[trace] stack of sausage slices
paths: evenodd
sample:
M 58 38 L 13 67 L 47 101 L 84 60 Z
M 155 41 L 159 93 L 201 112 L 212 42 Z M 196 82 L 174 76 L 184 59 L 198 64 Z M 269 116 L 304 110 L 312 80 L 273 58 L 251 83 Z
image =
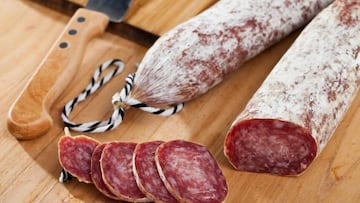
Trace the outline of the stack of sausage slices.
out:
M 168 203 L 177 202 L 193 202 L 200 203 L 204 202 L 209 203 L 224 202 L 228 191 L 226 180 L 221 170 L 213 156 L 206 147 L 192 142 L 181 140 L 175 140 L 167 142 L 159 141 L 153 141 L 140 143 L 122 142 L 117 141 L 105 143 L 101 143 L 84 135 L 72 136 L 68 134 L 59 139 L 58 146 L 58 154 L 60 163 L 63 169 L 82 182 L 89 183 L 93 183 L 99 191 L 108 197 L 113 199 L 132 202 L 164 202 Z

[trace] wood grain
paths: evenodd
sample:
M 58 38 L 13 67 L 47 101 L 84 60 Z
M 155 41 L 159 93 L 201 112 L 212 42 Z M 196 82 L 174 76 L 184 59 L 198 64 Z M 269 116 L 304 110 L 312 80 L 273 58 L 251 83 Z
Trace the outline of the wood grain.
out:
M 60 112 L 65 103 L 74 97 L 86 86 L 98 64 L 112 58 L 122 58 L 126 63 L 125 73 L 120 75 L 88 100 L 77 107 L 73 113 L 73 119 L 77 121 L 104 119 L 108 117 L 112 111 L 111 96 L 123 86 L 125 75 L 136 70 L 136 65 L 145 53 L 146 48 L 107 32 L 89 43 L 76 77 L 55 102 L 50 114 L 54 120 L 54 124 L 49 133 L 37 139 L 29 141 L 17 141 L 6 128 L 6 115 L 10 107 L 38 65 L 70 18 L 27 0 L 3 0 L 0 9 L 0 19 L 8 19 L 1 22 L 0 39 L 0 80 L 3 85 L 0 94 L 0 138 L 0 202 L 112 202 L 96 190 L 94 186 L 73 181 L 65 184 L 58 183 L 60 168 L 57 158 L 57 141 L 63 133 L 63 125 L 60 118 Z M 124 121 L 119 128 L 111 132 L 93 135 L 88 134 L 99 141 L 117 140 L 137 142 L 159 140 L 185 139 L 206 145 L 215 156 L 226 177 L 229 187 L 228 202 L 358 202 L 360 198 L 358 186 L 360 179 L 360 137 L 356 135 L 360 134 L 360 94 L 356 98 L 343 121 L 338 128 L 334 136 L 320 156 L 315 160 L 307 171 L 300 177 L 283 177 L 234 171 L 223 154 L 223 143 L 225 134 L 232 121 L 243 108 L 275 64 L 297 36 L 296 32 L 247 63 L 223 82 L 206 94 L 186 104 L 183 111 L 171 117 L 161 117 L 132 109 L 126 111 Z

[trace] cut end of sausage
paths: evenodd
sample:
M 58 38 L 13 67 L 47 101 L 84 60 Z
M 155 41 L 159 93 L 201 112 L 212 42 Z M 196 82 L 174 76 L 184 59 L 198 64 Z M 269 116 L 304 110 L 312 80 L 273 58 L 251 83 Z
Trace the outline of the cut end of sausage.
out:
M 274 174 L 275 175 L 299 175 L 306 169 L 317 155 L 317 147 L 316 142 L 309 132 L 307 130 L 300 126 L 290 122 L 273 119 L 250 119 L 248 120 L 241 121 L 232 126 L 226 137 L 224 151 L 225 155 L 233 166 L 238 170 L 253 172 Z

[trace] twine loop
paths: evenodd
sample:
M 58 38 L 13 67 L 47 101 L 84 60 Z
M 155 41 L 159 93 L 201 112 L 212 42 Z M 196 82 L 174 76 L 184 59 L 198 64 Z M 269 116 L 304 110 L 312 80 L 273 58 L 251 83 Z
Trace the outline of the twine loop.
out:
M 162 109 L 148 106 L 146 104 L 129 97 L 128 96 L 132 89 L 135 76 L 135 73 L 130 74 L 126 77 L 124 86 L 121 91 L 114 94 L 112 98 L 112 102 L 114 110 L 111 116 L 108 120 L 104 121 L 95 121 L 83 123 L 75 123 L 69 120 L 69 116 L 72 111 L 77 104 L 85 100 L 86 98 L 94 93 L 101 87 L 108 82 L 117 75 L 123 71 L 124 64 L 121 60 L 117 59 L 113 59 L 101 64 L 95 72 L 93 76 L 89 85 L 76 97 L 65 105 L 62 112 L 61 117 L 66 127 L 70 128 L 70 129 L 75 131 L 96 133 L 108 131 L 114 129 L 120 125 L 123 119 L 125 110 L 131 107 L 134 107 L 150 113 L 165 116 L 169 116 L 174 114 L 178 112 L 183 109 L 185 103 L 178 104 L 170 107 L 166 109 Z M 104 78 L 99 79 L 102 72 L 111 66 L 115 66 L 114 70 L 103 77 Z

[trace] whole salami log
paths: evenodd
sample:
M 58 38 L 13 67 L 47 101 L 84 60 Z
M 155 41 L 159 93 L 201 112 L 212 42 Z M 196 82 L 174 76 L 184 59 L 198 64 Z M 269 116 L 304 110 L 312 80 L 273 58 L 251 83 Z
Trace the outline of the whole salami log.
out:
M 146 142 L 138 144 L 135 149 L 133 157 L 133 170 L 135 177 L 137 183 L 141 191 L 151 200 L 155 202 L 174 203 L 178 202 L 168 191 L 161 179 L 158 172 L 155 162 L 155 152 L 157 148 L 160 144 L 165 143 L 162 141 L 153 141 L 149 142 Z
M 224 176 L 216 161 L 210 152 L 204 146 L 191 142 L 179 140 L 175 140 L 160 145 L 156 150 L 155 159 L 156 165 L 160 176 L 168 190 L 175 198 L 181 202 L 194 203 L 211 203 L 222 202 L 225 200 L 228 190 L 226 181 Z
M 106 144 L 101 156 L 100 163 L 102 175 L 104 182 L 108 187 L 111 192 L 116 195 L 119 199 L 132 202 L 147 202 L 149 201 L 145 196 L 139 189 L 136 182 L 133 172 L 132 161 L 133 154 L 136 144 L 134 143 L 112 142 Z
M 302 173 L 323 149 L 335 131 L 358 92 L 360 83 L 360 0 L 338 0 L 323 11 L 306 27 L 292 46 L 275 67 L 234 122 L 227 135 L 224 148 L 225 154 L 231 163 L 236 169 L 241 170 L 282 175 L 297 175 Z
M 206 92 L 211 88 L 222 81 L 224 77 L 236 69 L 243 63 L 261 52 L 307 22 L 323 8 L 333 1 L 331 0 L 309 0 L 305 1 L 291 0 L 221 0 L 213 6 L 197 16 L 166 33 L 148 50 L 137 70 L 132 91 L 130 92 L 129 99 L 134 99 L 151 106 L 164 106 L 184 102 L 194 98 Z
M 92 181 L 98 190 L 106 196 L 113 199 L 120 199 L 117 197 L 111 192 L 106 184 L 104 183 L 101 170 L 100 163 L 101 156 L 104 148 L 105 148 L 106 144 L 99 144 L 94 150 L 92 154 L 91 161 L 91 177 Z
M 99 142 L 86 136 L 79 135 L 74 137 L 67 135 L 60 138 L 58 142 L 58 155 L 59 161 L 62 167 L 73 176 L 77 178 L 81 182 L 92 183 L 91 174 L 91 160 L 92 154 L 96 146 L 99 145 Z

